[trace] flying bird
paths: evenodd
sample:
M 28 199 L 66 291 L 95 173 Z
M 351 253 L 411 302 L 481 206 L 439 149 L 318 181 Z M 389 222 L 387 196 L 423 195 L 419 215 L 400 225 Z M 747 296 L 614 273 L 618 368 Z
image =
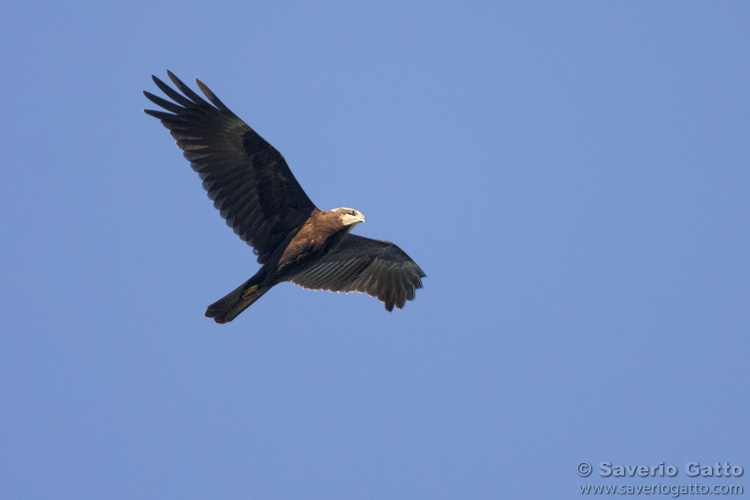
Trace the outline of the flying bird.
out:
M 254 276 L 224 297 L 208 307 L 205 315 L 218 323 L 229 323 L 275 285 L 287 280 L 308 289 L 366 293 L 384 302 L 387 311 L 403 307 L 407 300 L 413 300 L 425 274 L 407 254 L 392 242 L 371 239 L 350 234 L 355 225 L 366 220 L 358 210 L 344 208 L 322 211 L 313 204 L 295 178 L 281 154 L 223 104 L 204 83 L 195 80 L 208 102 L 168 71 L 168 76 L 180 93 L 153 75 L 153 81 L 172 102 L 145 91 L 146 98 L 167 111 L 143 110 L 157 119 L 168 129 L 191 166 L 199 175 L 210 198 L 226 222 L 242 240 L 251 246 L 261 267 Z

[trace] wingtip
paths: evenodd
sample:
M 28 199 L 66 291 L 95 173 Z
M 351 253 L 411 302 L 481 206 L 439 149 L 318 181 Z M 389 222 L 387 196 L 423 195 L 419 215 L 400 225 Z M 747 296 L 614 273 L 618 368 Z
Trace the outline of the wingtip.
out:
M 208 96 L 213 94 L 210 90 L 200 79 L 196 78 L 195 80 L 197 85 L 202 92 Z
M 170 79 L 173 83 L 173 84 L 179 88 L 184 87 L 185 87 L 185 85 L 174 73 L 167 69 L 167 73 Z

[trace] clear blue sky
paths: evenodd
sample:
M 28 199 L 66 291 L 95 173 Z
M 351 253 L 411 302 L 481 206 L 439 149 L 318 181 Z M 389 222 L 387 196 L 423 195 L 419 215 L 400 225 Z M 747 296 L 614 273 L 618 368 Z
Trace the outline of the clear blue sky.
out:
M 0 439 L 0 497 L 11 499 L 248 499 L 413 499 L 582 498 L 577 485 L 625 482 L 577 476 L 577 463 L 670 464 L 730 462 L 748 470 L 742 478 L 691 481 L 750 486 L 750 119 L 750 6 L 745 2 L 642 1 L 506 2 L 187 2 L 15 2 L 2 8 L 0 38 L 3 47 L 1 228 Z M 188 83 L 199 77 L 235 112 L 282 152 L 308 195 L 320 208 L 355 207 L 368 217 L 357 234 L 396 241 L 428 274 L 414 302 L 389 315 L 372 297 L 307 291 L 289 284 L 279 285 L 228 326 L 203 318 L 204 308 L 252 275 L 258 268 L 251 250 L 223 223 L 166 130 L 140 110 L 150 105 L 140 91 L 158 91 L 149 78 L 170 69 Z M 631 479 L 631 484 L 691 483 L 682 471 L 676 478 Z

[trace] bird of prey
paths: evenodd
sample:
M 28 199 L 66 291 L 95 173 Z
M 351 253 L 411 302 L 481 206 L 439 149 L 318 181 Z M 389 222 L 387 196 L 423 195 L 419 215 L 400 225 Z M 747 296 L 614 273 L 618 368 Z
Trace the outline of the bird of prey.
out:
M 165 110 L 143 110 L 158 119 L 169 131 L 191 166 L 199 175 L 210 198 L 226 222 L 243 241 L 252 246 L 261 267 L 254 276 L 224 297 L 208 307 L 205 315 L 218 323 L 229 323 L 277 283 L 290 281 L 305 288 L 343 292 L 362 292 L 378 298 L 389 312 L 395 307 L 402 308 L 407 300 L 412 300 L 425 274 L 407 254 L 392 242 L 376 240 L 349 234 L 355 225 L 366 220 L 359 211 L 346 207 L 322 212 L 313 204 L 295 178 L 282 155 L 220 101 L 206 85 L 196 80 L 207 101 L 168 71 L 168 76 L 179 92 L 153 75 L 153 81 L 171 101 L 143 91 L 148 99 Z

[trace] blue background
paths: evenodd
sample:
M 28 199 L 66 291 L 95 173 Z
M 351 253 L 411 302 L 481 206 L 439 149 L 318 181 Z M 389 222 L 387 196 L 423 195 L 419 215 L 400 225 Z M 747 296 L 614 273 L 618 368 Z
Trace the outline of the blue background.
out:
M 750 469 L 748 385 L 750 381 L 750 8 L 746 2 L 592 1 L 561 2 L 26 2 L 2 7 L 0 41 L 3 47 L 1 229 L 0 498 L 140 498 L 580 498 L 578 484 L 688 483 L 684 463 L 726 461 Z M 249 248 L 224 225 L 165 129 L 139 110 L 149 105 L 140 90 L 158 91 L 149 78 L 169 68 L 190 84 L 198 76 L 235 112 L 282 152 L 308 195 L 323 209 L 351 205 L 368 217 L 355 233 L 397 242 L 428 274 L 414 302 L 390 315 L 371 297 L 307 291 L 289 284 L 279 285 L 228 326 L 201 317 L 206 307 L 252 275 L 258 267 Z M 620 481 L 578 477 L 576 464 L 677 464 L 680 476 Z M 701 484 L 744 484 L 743 478 L 700 480 Z

